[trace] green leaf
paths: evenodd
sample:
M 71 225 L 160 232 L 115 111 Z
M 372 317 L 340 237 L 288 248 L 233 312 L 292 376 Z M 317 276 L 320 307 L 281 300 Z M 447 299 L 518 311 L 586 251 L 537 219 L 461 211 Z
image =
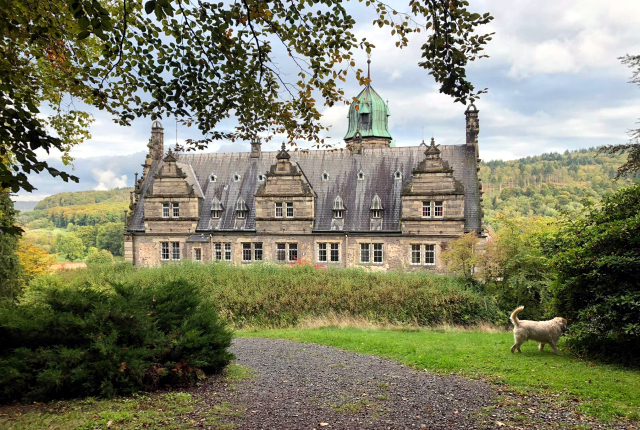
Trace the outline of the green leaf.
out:
M 148 14 L 152 14 L 150 13 L 154 12 L 156 6 L 156 2 L 155 0 L 151 0 L 145 3 L 145 12 Z
M 84 30 L 79 33 L 77 37 L 77 40 L 82 40 L 87 38 L 91 33 L 90 31 L 86 30 Z

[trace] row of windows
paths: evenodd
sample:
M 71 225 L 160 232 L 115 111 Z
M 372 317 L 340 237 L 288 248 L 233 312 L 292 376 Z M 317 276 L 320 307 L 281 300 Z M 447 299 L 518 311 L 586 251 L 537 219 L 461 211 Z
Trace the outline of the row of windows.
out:
M 411 244 L 411 265 L 435 265 L 436 250 L 434 244 Z M 360 243 L 360 264 L 382 264 L 384 260 L 384 243 Z M 340 262 L 340 243 L 318 243 L 318 262 L 327 262 L 336 263 Z M 276 251 L 275 256 L 277 262 L 295 262 L 298 258 L 298 243 L 276 243 Z M 263 244 L 259 242 L 242 243 L 242 262 L 263 261 Z M 161 242 L 161 259 L 165 261 L 172 260 L 180 260 L 180 242 Z M 214 260 L 231 262 L 232 258 L 232 244 L 218 242 L 214 244 Z M 194 261 L 202 261 L 202 248 L 194 248 Z
M 174 202 L 170 203 L 166 202 L 162 204 L 162 217 L 166 218 L 173 217 L 180 217 L 179 204 L 178 202 Z
M 402 179 L 402 173 L 398 170 L 392 174 L 395 179 Z M 325 171 L 321 176 L 321 181 L 325 181 L 329 180 L 329 174 Z M 209 182 L 217 182 L 217 175 L 213 174 L 209 175 Z M 364 180 L 365 176 L 364 172 L 359 171 L 357 175 L 358 180 Z M 237 172 L 232 177 L 233 181 L 236 182 L 240 181 L 241 177 Z M 262 174 L 258 174 L 257 179 L 261 182 L 265 180 L 266 176 Z

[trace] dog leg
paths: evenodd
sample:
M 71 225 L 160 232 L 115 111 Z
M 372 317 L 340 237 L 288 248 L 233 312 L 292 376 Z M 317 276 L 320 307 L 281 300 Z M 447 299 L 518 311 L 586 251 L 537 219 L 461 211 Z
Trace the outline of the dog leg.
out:
M 511 352 L 512 354 L 514 353 L 516 348 L 518 348 L 519 351 L 519 346 L 516 344 L 518 343 L 514 344 L 511 348 Z
M 553 351 L 556 355 L 560 355 L 556 347 L 556 346 L 555 342 L 551 342 L 550 345 L 552 347 Z
M 543 351 L 545 344 L 546 343 L 540 343 L 539 346 L 539 351 Z

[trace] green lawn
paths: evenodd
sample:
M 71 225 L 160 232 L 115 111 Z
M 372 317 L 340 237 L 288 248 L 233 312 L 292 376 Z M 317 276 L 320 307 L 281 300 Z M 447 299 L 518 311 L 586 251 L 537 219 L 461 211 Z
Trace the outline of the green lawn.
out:
M 556 356 L 549 351 L 539 352 L 536 343 L 528 342 L 522 346 L 522 353 L 511 354 L 509 350 L 514 340 L 511 333 L 493 333 L 447 330 L 415 330 L 409 331 L 395 330 L 322 328 L 254 331 L 240 331 L 239 336 L 278 338 L 329 345 L 347 350 L 390 358 L 407 365 L 443 374 L 452 373 L 472 378 L 483 378 L 494 383 L 508 385 L 506 389 L 518 392 L 532 391 L 557 401 L 564 401 L 579 405 L 577 410 L 605 421 L 623 417 L 635 420 L 640 419 L 640 372 L 578 360 L 570 355 L 561 341 L 559 347 L 561 356 Z

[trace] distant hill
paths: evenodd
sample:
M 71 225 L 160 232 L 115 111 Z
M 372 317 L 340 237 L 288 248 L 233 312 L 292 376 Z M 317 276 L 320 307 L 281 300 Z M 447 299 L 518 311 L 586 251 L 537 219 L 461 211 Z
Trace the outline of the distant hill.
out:
M 596 147 L 572 151 L 566 151 L 562 154 L 554 153 L 508 161 L 491 161 L 481 163 L 480 173 L 483 184 L 484 195 L 485 219 L 490 224 L 500 212 L 510 217 L 547 216 L 557 216 L 563 211 L 572 211 L 582 209 L 584 198 L 599 201 L 604 195 L 629 186 L 636 181 L 640 181 L 640 176 L 613 181 L 617 169 L 626 159 L 626 155 L 613 155 L 599 154 Z
M 128 202 L 130 193 L 134 188 L 120 188 L 106 191 L 86 191 L 59 193 L 45 198 L 36 205 L 35 210 L 43 210 L 55 207 L 62 207 L 91 204 L 105 202 Z

